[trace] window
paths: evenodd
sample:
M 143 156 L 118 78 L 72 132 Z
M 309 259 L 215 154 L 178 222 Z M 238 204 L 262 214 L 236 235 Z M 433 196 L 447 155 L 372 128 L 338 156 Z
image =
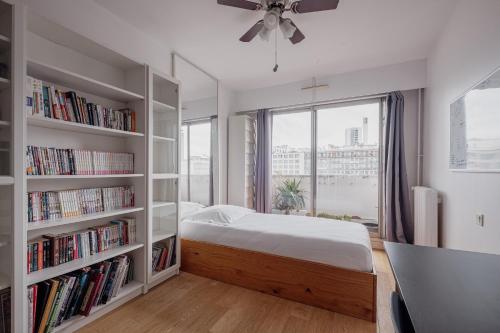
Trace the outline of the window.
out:
M 379 218 L 380 160 L 381 117 L 382 99 L 375 99 L 350 103 L 336 104 L 326 107 L 316 107 L 311 110 L 296 112 L 277 112 L 273 114 L 273 135 L 272 140 L 273 158 L 273 202 L 275 210 L 280 208 L 276 199 L 279 194 L 279 187 L 291 180 L 300 181 L 300 188 L 305 198 L 305 209 L 308 214 L 322 217 L 349 220 L 377 228 Z
M 212 158 L 211 145 L 211 121 L 203 121 L 201 122 L 185 123 L 182 127 L 182 152 L 181 177 L 182 181 L 181 188 L 181 197 L 183 201 L 197 202 L 207 206 L 212 204 L 213 199 L 212 192 L 212 171 L 211 162 Z
M 273 205 L 275 209 L 284 208 L 284 203 L 279 201 L 278 192 L 279 188 L 293 181 L 300 182 L 300 188 L 305 198 L 305 210 L 311 211 L 311 176 L 310 161 L 306 164 L 306 160 L 310 160 L 311 155 L 311 111 L 304 112 L 284 113 L 273 114 L 273 124 L 272 137 L 273 171 L 272 183 L 273 193 Z M 294 171 L 292 158 L 298 158 L 303 161 Z M 274 162 L 280 162 L 276 165 Z
M 377 226 L 379 210 L 379 163 L 378 159 L 380 148 L 380 100 L 370 102 L 356 103 L 352 105 L 341 105 L 319 109 L 317 111 L 317 142 L 318 160 L 316 196 L 316 215 L 327 217 L 340 217 L 344 219 L 363 223 L 369 226 Z M 348 170 L 345 175 L 339 171 L 339 165 Z M 327 164 L 321 164 L 322 160 L 328 160 Z

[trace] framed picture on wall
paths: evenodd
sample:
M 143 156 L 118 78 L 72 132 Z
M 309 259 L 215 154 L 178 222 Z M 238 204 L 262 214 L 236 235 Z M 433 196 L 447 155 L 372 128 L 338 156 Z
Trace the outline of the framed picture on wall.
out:
M 450 105 L 450 147 L 449 166 L 452 171 L 465 172 L 500 172 L 500 68 L 464 94 Z

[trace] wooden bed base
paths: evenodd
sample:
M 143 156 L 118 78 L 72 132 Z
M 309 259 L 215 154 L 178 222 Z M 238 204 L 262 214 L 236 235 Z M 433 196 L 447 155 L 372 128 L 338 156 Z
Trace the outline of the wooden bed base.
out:
M 266 293 L 362 319 L 376 322 L 376 302 L 377 276 L 375 272 L 369 273 L 351 270 L 308 261 L 202 242 L 182 239 L 181 252 L 181 270 L 194 274 Z

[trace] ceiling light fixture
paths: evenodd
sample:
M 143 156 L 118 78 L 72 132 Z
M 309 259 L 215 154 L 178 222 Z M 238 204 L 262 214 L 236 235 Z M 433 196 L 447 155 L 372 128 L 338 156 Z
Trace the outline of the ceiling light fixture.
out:
M 269 30 L 271 30 L 275 29 L 278 25 L 280 19 L 281 13 L 279 9 L 280 8 L 276 8 L 269 10 L 264 16 L 263 21 L 264 19 L 264 27 Z
M 268 29 L 264 27 L 259 33 L 259 37 L 263 40 L 265 41 L 269 41 L 270 39 L 271 30 Z
M 297 29 L 292 23 L 291 19 L 287 19 L 289 18 L 285 19 L 282 19 L 279 26 L 280 26 L 280 29 L 285 39 L 287 39 L 292 38 L 292 37 Z

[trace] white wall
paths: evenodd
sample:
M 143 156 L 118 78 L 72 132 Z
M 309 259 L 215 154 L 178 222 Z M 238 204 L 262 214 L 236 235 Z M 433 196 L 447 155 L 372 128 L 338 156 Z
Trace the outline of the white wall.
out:
M 419 60 L 399 64 L 340 74 L 323 78 L 317 78 L 317 84 L 328 84 L 329 88 L 321 89 L 304 91 L 300 88 L 311 86 L 311 81 L 303 81 L 262 89 L 241 92 L 237 92 L 237 111 L 255 110 L 260 108 L 277 107 L 355 97 L 388 92 L 398 90 L 410 90 L 425 87 L 426 83 L 426 60 Z
M 50 20 L 82 35 L 117 52 L 125 55 L 139 62 L 147 63 L 160 70 L 167 73 L 171 73 L 171 50 L 166 46 L 162 45 L 147 35 L 102 7 L 98 5 L 92 0 L 17 0 L 17 2 L 25 3 L 28 7 L 39 15 L 43 16 Z
M 206 118 L 217 115 L 217 105 L 218 101 L 215 96 L 213 97 L 200 99 L 196 100 L 188 101 L 183 101 L 182 107 L 183 109 L 182 116 L 182 120 L 193 120 L 202 118 Z
M 426 184 L 439 190 L 443 196 L 442 215 L 442 242 L 445 247 L 500 254 L 500 174 L 456 173 L 448 171 L 449 143 L 449 113 L 450 103 L 500 65 L 500 1 L 494 0 L 468 1 L 464 0 L 459 2 L 428 61 L 428 90 L 426 94 L 426 106 L 424 126 L 424 180 Z M 474 215 L 479 212 L 485 214 L 485 225 L 482 229 L 474 223 Z
M 227 194 L 228 174 L 228 126 L 229 116 L 236 108 L 236 97 L 234 91 L 219 83 L 218 95 L 219 97 L 218 107 L 219 155 L 219 201 L 214 201 L 223 204 L 228 202 Z

